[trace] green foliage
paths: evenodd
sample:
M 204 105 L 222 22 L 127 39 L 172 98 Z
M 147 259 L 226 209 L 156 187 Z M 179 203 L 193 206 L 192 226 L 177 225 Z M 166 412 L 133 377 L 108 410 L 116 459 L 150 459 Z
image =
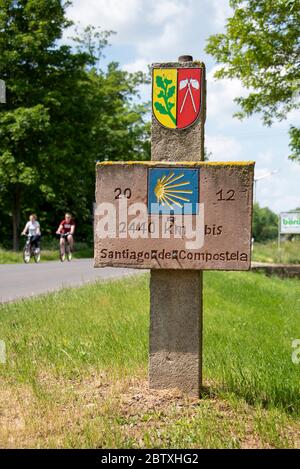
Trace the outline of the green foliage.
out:
M 96 116 L 92 130 L 93 142 L 93 151 L 95 160 L 141 160 L 150 159 L 150 125 L 146 120 L 146 115 L 149 109 L 149 104 L 137 104 L 133 102 L 133 98 L 138 97 L 138 87 L 147 80 L 143 73 L 130 74 L 120 70 L 117 63 L 110 63 L 106 72 L 97 72 L 94 68 L 88 73 L 93 87 L 93 105 L 96 112 Z
M 60 0 L 0 0 L 0 77 L 6 81 L 7 103 L 0 108 L 0 243 L 12 238 L 10 225 L 13 218 L 13 232 L 14 248 L 17 248 L 20 229 L 31 210 L 38 213 L 44 235 L 53 233 L 66 210 L 72 212 L 78 222 L 77 237 L 92 241 L 92 212 L 94 197 L 95 160 L 108 159 L 148 159 L 150 154 L 149 134 L 151 129 L 144 119 L 149 106 L 135 104 L 139 85 L 145 82 L 146 78 L 142 73 L 132 74 L 119 70 L 118 64 L 112 62 L 104 72 L 99 66 L 111 32 L 88 27 L 74 41 L 74 46 L 58 45 L 64 31 L 71 23 L 65 16 L 66 5 Z
M 255 203 L 253 207 L 253 214 L 252 233 L 254 238 L 256 242 L 262 242 L 276 238 L 278 234 L 278 216 L 267 207 L 261 208 L 258 203 Z
M 246 117 L 256 112 L 262 113 L 263 121 L 266 125 L 271 125 L 275 119 L 281 120 L 286 118 L 287 113 L 299 107 L 299 86 L 300 80 L 299 49 L 300 0 L 239 0 L 231 0 L 230 4 L 233 9 L 233 16 L 228 18 L 225 33 L 213 35 L 209 39 L 206 49 L 217 61 L 224 65 L 214 74 L 218 78 L 237 78 L 241 80 L 244 86 L 250 90 L 248 96 L 236 98 L 237 103 L 241 106 L 241 111 L 235 115 L 240 118 Z M 299 129 L 292 128 L 290 145 L 293 159 L 300 159 L 300 142 Z
M 0 146 L 2 153 L 0 167 L 0 181 L 2 188 L 19 183 L 28 186 L 36 184 L 38 179 L 38 169 L 32 160 L 32 153 L 38 151 L 40 146 L 39 141 L 45 137 L 46 132 L 49 127 L 49 115 L 46 108 L 42 105 L 38 105 L 28 108 L 21 107 L 5 112 L 0 113 Z M 31 141 L 30 154 L 28 154 L 28 148 L 25 146 L 29 139 Z M 19 152 L 22 152 L 21 156 Z
M 154 101 L 154 105 L 156 109 L 160 114 L 169 116 L 174 124 L 176 124 L 176 119 L 171 111 L 174 106 L 174 103 L 170 103 L 169 101 L 174 95 L 176 89 L 174 85 L 170 87 L 169 86 L 173 81 L 158 75 L 157 75 L 156 78 L 156 84 L 161 90 L 156 97 L 164 99 L 164 105 L 158 101 Z
M 281 240 L 280 251 L 278 249 L 278 242 L 277 240 L 260 243 L 254 243 L 254 247 L 252 255 L 252 260 L 259 262 L 275 263 L 292 264 L 300 264 L 300 237 L 296 236 L 290 240 L 286 238 Z
M 300 150 L 300 128 L 294 127 L 296 126 L 291 126 L 290 129 L 289 133 L 290 135 L 290 147 L 292 151 L 292 153 L 289 157 L 293 160 L 299 160 Z

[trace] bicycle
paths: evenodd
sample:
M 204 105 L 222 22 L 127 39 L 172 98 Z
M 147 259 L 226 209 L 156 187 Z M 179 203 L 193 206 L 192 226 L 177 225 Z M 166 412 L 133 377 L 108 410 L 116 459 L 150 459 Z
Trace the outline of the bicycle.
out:
M 28 237 L 27 238 L 23 251 L 23 259 L 25 263 L 29 263 L 32 256 L 34 259 L 35 263 L 39 263 L 40 261 L 41 254 L 40 253 L 40 248 L 33 246 L 31 242 L 31 236 L 29 235 L 24 235 Z
M 60 238 L 64 238 L 65 239 L 65 243 L 62 245 L 60 244 L 59 250 L 60 258 L 61 262 L 64 262 L 67 256 L 67 260 L 70 262 L 72 259 L 72 253 L 68 239 L 68 236 L 71 234 L 69 233 L 65 234 L 60 234 Z

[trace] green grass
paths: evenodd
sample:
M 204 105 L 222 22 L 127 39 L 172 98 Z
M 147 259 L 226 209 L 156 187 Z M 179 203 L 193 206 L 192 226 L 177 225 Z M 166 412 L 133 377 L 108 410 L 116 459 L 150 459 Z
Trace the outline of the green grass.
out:
M 259 262 L 276 263 L 281 262 L 285 264 L 300 264 L 300 241 L 299 236 L 292 241 L 282 241 L 281 244 L 280 254 L 278 251 L 278 245 L 277 241 L 272 241 L 265 243 L 254 243 L 254 249 L 252 255 L 252 260 Z
M 5 372 L 7 377 L 11 372 L 13 377 L 24 381 L 28 380 L 33 381 L 40 371 L 48 368 L 56 373 L 71 376 L 80 372 L 88 365 L 104 368 L 127 369 L 145 362 L 147 355 L 147 297 L 146 278 L 135 286 L 135 281 L 111 282 L 89 285 L 82 288 L 64 290 L 50 295 L 40 296 L 33 300 L 26 300 L 0 306 L 1 336 L 2 340 L 8 341 L 8 347 L 12 354 Z M 134 287 L 142 288 L 138 295 L 134 295 Z
M 280 261 L 284 263 L 290 263 L 295 264 L 300 263 L 300 239 L 296 238 L 293 242 L 287 241 L 281 243 L 281 258 L 280 258 L 277 247 L 277 241 L 272 241 L 265 243 L 254 243 L 254 250 L 252 254 L 252 261 L 276 263 Z M 41 262 L 50 261 L 58 259 L 58 242 L 54 240 L 51 242 L 48 241 L 42 244 L 42 249 Z M 22 251 L 16 252 L 4 249 L 0 247 L 0 264 L 17 263 L 23 263 Z M 87 244 L 78 242 L 75 246 L 74 258 L 88 258 L 93 257 L 93 247 L 88 246 Z
M 0 264 L 23 263 L 23 252 L 21 251 L 16 252 L 0 248 Z M 93 257 L 93 248 L 89 247 L 83 243 L 77 243 L 75 246 L 75 250 L 73 254 L 73 257 L 78 259 L 83 258 L 89 258 Z M 51 246 L 51 249 L 44 249 L 42 245 L 41 256 L 41 262 L 59 260 L 58 242 L 56 248 Z M 33 258 L 30 262 L 34 262 Z
M 204 276 L 204 379 L 209 388 L 202 400 L 196 403 L 183 397 L 148 392 L 146 386 L 148 351 L 149 304 L 148 276 L 144 275 L 114 282 L 100 283 L 0 306 L 1 339 L 7 344 L 7 363 L 0 366 L 0 429 L 1 425 L 1 405 L 15 415 L 18 408 L 21 421 L 27 422 L 23 430 L 18 432 L 12 429 L 0 432 L 0 447 L 14 440 L 14 446 L 79 447 L 287 447 L 300 446 L 300 366 L 292 363 L 292 340 L 300 337 L 300 286 L 297 280 L 282 280 L 252 273 L 232 272 L 207 272 Z
M 207 375 L 223 383 L 224 388 L 234 392 L 242 397 L 251 404 L 258 403 L 266 407 L 275 406 L 291 413 L 300 414 L 300 368 L 293 364 L 291 358 L 292 351 L 291 344 L 293 339 L 300 338 L 300 285 L 298 280 L 289 280 L 269 279 L 260 274 L 244 273 L 215 273 L 206 275 L 205 306 L 207 317 L 205 324 L 206 352 L 204 356 Z

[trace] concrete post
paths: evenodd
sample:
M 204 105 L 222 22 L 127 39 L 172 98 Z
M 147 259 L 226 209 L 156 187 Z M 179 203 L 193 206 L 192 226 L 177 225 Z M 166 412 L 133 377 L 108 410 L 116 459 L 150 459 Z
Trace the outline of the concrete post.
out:
M 149 371 L 149 388 L 158 389 L 177 388 L 191 395 L 199 396 L 202 383 L 202 272 L 193 270 L 162 270 L 151 270 L 150 291 L 150 348 Z M 182 130 L 175 129 L 171 130 L 163 127 L 152 116 L 152 128 L 151 159 L 158 161 L 196 161 L 204 159 L 204 126 L 206 106 L 206 96 L 205 75 L 203 75 L 204 89 L 202 97 L 202 107 L 200 119 L 190 127 Z M 199 62 L 194 62 L 192 56 L 180 56 L 177 63 L 152 64 L 156 68 L 170 68 L 174 67 L 189 68 L 199 67 Z M 205 69 L 202 63 L 203 73 Z

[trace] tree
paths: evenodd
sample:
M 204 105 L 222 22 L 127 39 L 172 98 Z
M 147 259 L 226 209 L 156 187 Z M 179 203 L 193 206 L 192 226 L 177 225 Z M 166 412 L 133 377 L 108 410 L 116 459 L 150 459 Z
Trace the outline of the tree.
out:
M 150 159 L 150 122 L 146 118 L 150 108 L 150 103 L 138 104 L 139 92 L 139 86 L 150 82 L 150 78 L 142 72 L 130 73 L 119 69 L 118 62 L 111 62 L 105 72 L 101 68 L 101 60 L 104 55 L 103 50 L 108 44 L 108 39 L 114 31 L 103 31 L 92 26 L 87 26 L 81 34 L 77 28 L 78 36 L 74 38 L 78 52 L 84 52 L 89 55 L 91 65 L 88 71 L 89 77 L 93 87 L 92 93 L 95 112 L 95 122 L 92 130 L 93 140 L 93 148 L 95 148 L 95 160 L 137 159 L 141 160 Z
M 276 238 L 278 234 L 278 216 L 267 207 L 261 208 L 258 203 L 255 203 L 253 207 L 253 215 L 252 230 L 255 241 L 260 242 L 271 240 Z
M 6 81 L 7 93 L 7 104 L 0 107 L 0 217 L 6 224 L 9 216 L 13 221 L 13 248 L 18 249 L 18 233 L 26 211 L 38 211 L 41 216 L 45 231 L 50 233 L 65 210 L 71 211 L 81 222 L 78 235 L 87 235 L 87 230 L 91 231 L 92 211 L 94 196 L 94 166 L 97 159 L 120 159 L 137 158 L 139 151 L 145 159 L 149 153 L 147 125 L 144 121 L 145 107 L 134 104 L 133 97 L 137 95 L 137 87 L 145 78 L 140 74 L 129 74 L 119 70 L 117 64 L 111 64 L 106 72 L 101 71 L 98 65 L 110 32 L 98 32 L 89 27 L 77 42 L 79 49 L 57 43 L 70 23 L 65 16 L 65 9 L 68 4 L 57 0 L 0 0 L 0 76 Z M 8 230 L 6 225 L 1 228 L 3 237 Z
M 71 94 L 78 91 L 80 78 L 84 81 L 83 70 L 88 58 L 85 54 L 72 54 L 70 48 L 65 46 L 56 47 L 56 42 L 62 35 L 63 30 L 70 24 L 65 17 L 64 7 L 60 0 L 0 0 L 0 74 L 6 82 L 7 90 L 7 105 L 0 110 L 0 182 L 10 197 L 13 225 L 13 243 L 15 250 L 18 246 L 18 238 L 22 200 L 25 193 L 38 187 L 47 197 L 51 191 L 47 184 L 47 175 L 56 168 L 56 163 L 49 155 L 47 145 L 61 109 L 65 115 L 67 110 L 75 111 L 67 104 Z M 61 147 L 65 136 L 60 131 Z
M 128 72 L 119 69 L 117 63 L 113 62 L 109 64 L 106 72 L 97 72 L 95 68 L 89 72 L 89 76 L 93 84 L 93 96 L 96 113 L 96 117 L 93 128 L 93 144 L 95 151 L 95 160 L 129 160 L 140 159 L 138 160 L 150 159 L 150 123 L 147 123 L 146 117 L 149 107 L 147 104 L 139 104 L 132 99 L 138 96 L 138 88 L 140 84 L 144 83 L 146 79 L 142 73 L 129 74 Z
M 300 60 L 300 45 L 299 36 L 300 14 L 300 0 L 230 0 L 230 4 L 233 9 L 233 16 L 227 20 L 225 33 L 211 36 L 208 40 L 206 51 L 212 55 L 217 62 L 224 65 L 215 74 L 216 78 L 239 78 L 245 87 L 250 90 L 248 96 L 236 98 L 236 102 L 241 106 L 241 111 L 235 115 L 240 118 L 247 117 L 256 112 L 262 113 L 263 122 L 267 125 L 271 125 L 275 118 L 279 120 L 285 119 L 288 112 L 299 108 Z M 290 158 L 300 160 L 300 129 L 292 125 L 290 131 L 290 147 L 292 151 Z

